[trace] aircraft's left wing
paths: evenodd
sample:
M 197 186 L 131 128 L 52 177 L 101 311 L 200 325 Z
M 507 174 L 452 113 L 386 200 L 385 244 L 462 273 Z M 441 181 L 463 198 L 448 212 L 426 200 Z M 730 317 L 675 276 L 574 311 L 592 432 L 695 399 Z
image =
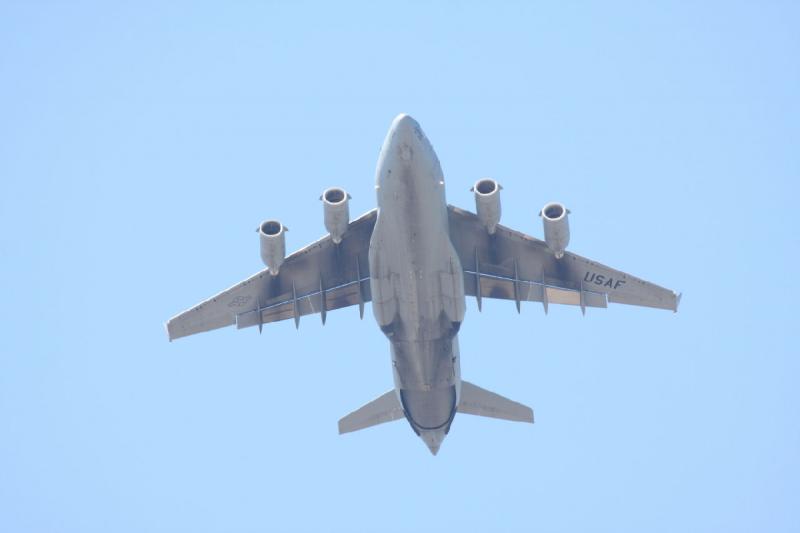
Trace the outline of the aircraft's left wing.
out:
M 338 246 L 327 236 L 286 257 L 277 275 L 271 275 L 267 269 L 179 314 L 168 321 L 166 325 L 170 340 L 235 324 L 237 329 L 253 326 L 260 327 L 266 323 L 293 318 L 297 326 L 301 316 L 319 312 L 324 324 L 327 311 L 358 304 L 363 318 L 364 303 L 370 300 L 368 252 L 370 239 L 377 215 L 377 210 L 371 210 L 349 224 Z
M 580 306 L 583 311 L 587 307 L 607 307 L 607 302 L 644 306 L 676 311 L 681 297 L 673 291 L 566 251 L 558 260 L 543 241 L 499 225 L 491 236 L 475 214 L 453 206 L 448 206 L 450 235 L 464 269 L 464 285 L 466 294 L 477 297 L 479 308 L 483 297 L 515 300 L 519 311 L 520 301 L 537 301 L 543 303 L 546 312 L 549 304 L 563 304 Z

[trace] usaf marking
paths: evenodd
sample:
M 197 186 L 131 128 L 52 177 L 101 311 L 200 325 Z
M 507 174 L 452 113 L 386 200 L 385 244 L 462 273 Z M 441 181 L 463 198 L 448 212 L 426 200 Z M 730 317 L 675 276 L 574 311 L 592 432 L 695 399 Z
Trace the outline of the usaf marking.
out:
M 232 299 L 228 305 L 228 307 L 241 307 L 247 304 L 252 298 L 251 296 L 245 296 L 239 295 Z
M 627 281 L 618 279 L 614 280 L 613 278 L 587 271 L 584 277 L 584 281 L 588 283 L 593 283 L 602 286 L 617 289 Z

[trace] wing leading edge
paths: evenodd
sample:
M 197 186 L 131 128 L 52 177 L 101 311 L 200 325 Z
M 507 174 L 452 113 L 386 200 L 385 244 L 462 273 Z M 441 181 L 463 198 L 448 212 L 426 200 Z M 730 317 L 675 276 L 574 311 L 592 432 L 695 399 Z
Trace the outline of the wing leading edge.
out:
M 363 318 L 364 303 L 370 301 L 368 252 L 370 239 L 378 211 L 373 209 L 350 223 L 339 244 L 334 244 L 329 235 L 297 251 L 286 258 L 278 274 L 274 276 L 266 269 L 175 316 L 165 324 L 170 341 L 182 337 L 227 326 L 236 325 L 238 329 L 255 326 L 261 328 L 262 324 L 293 318 L 297 326 L 302 315 L 319 313 L 324 324 L 327 311 L 358 304 Z
M 587 307 L 607 308 L 607 302 L 643 306 L 676 311 L 681 297 L 675 292 L 569 252 L 557 260 L 544 242 L 500 225 L 491 236 L 475 214 L 453 206 L 448 206 L 451 240 L 460 258 L 464 272 L 465 294 L 476 297 L 480 309 L 482 297 L 514 300 L 519 311 L 521 301 L 539 301 L 546 311 L 550 303 L 580 306 L 583 311 Z

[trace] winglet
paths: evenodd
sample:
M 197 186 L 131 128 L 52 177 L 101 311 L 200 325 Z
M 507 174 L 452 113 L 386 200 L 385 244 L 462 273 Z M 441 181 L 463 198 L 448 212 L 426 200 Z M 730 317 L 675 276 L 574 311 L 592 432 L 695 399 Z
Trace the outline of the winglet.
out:
M 675 306 L 673 310 L 674 313 L 677 313 L 681 300 L 682 296 L 682 293 L 678 293 L 676 299 Z

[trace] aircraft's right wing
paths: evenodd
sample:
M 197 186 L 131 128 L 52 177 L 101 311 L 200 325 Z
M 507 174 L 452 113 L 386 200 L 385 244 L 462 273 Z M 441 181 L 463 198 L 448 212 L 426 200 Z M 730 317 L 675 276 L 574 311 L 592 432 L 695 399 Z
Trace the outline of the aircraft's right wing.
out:
M 358 304 L 363 318 L 364 303 L 371 300 L 368 257 L 369 242 L 377 216 L 377 210 L 373 209 L 350 223 L 339 244 L 334 244 L 329 235 L 286 257 L 277 275 L 271 275 L 267 269 L 179 314 L 168 321 L 166 325 L 170 340 L 235 324 L 237 329 L 254 326 L 260 327 L 266 323 L 293 318 L 297 326 L 301 316 L 319 312 L 324 324 L 327 311 Z
M 644 306 L 676 311 L 681 297 L 670 290 L 572 253 L 567 252 L 558 260 L 544 242 L 498 224 L 495 234 L 491 236 L 475 214 L 453 206 L 448 207 L 451 240 L 460 258 L 464 272 L 465 294 L 476 296 L 479 306 L 483 297 L 515 300 L 518 308 L 521 301 L 542 301 L 546 311 L 549 303 L 581 306 L 583 311 L 586 307 L 607 307 L 607 302 Z

